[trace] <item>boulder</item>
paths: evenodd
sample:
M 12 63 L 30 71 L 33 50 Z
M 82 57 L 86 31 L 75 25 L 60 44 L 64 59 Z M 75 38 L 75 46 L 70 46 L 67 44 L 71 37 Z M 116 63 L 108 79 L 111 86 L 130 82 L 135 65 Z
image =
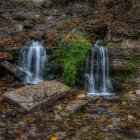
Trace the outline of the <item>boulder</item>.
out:
M 23 81 L 24 77 L 26 76 L 26 72 L 22 71 L 19 67 L 13 65 L 7 61 L 5 61 L 1 63 L 3 67 L 7 69 L 12 73 L 21 81 Z
M 44 81 L 46 82 L 42 82 L 35 85 L 28 85 L 24 87 L 21 89 L 17 89 L 10 92 L 5 93 L 3 99 L 3 100 L 16 105 L 20 106 L 23 110 L 23 111 L 28 112 L 39 109 L 40 108 L 44 106 L 45 108 L 48 107 L 54 103 L 58 100 L 64 97 L 69 95 L 70 92 L 69 92 L 71 88 L 59 82 L 55 81 Z

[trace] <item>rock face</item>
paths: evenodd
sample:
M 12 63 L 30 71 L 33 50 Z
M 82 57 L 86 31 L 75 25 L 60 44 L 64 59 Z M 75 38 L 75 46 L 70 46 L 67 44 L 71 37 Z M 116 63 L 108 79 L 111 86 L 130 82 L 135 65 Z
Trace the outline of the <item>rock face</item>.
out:
M 6 101 L 13 103 L 23 108 L 27 112 L 35 110 L 42 107 L 43 106 L 47 107 L 54 103 L 61 98 L 67 95 L 71 88 L 59 82 L 55 81 L 47 81 L 34 85 L 28 85 L 22 88 L 23 89 L 18 89 L 7 93 L 5 94 L 3 99 Z
M 139 75 L 140 69 L 140 42 L 139 40 L 125 39 L 118 43 L 115 44 L 116 46 L 109 49 L 110 55 L 110 59 L 111 73 L 111 77 L 116 80 L 113 80 L 114 87 L 117 88 L 114 90 L 121 90 L 122 88 L 125 89 L 128 87 L 132 87 L 134 88 L 132 89 L 136 89 L 140 87 L 140 73 Z M 126 88 L 125 84 L 130 84 Z M 115 85 L 117 84 L 118 86 Z M 132 85 L 133 83 L 133 86 Z
M 123 4 L 121 1 L 111 0 L 107 2 L 104 0 L 95 1 L 91 0 L 82 1 L 84 0 L 21 0 L 0 0 L 0 49 L 8 45 L 2 42 L 5 37 L 6 39 L 10 38 L 12 42 L 20 43 L 22 45 L 29 40 L 44 40 L 45 46 L 49 48 L 58 46 L 58 41 L 60 41 L 64 34 L 66 34 L 72 29 L 80 26 L 80 25 L 84 26 L 89 36 L 90 40 L 94 42 L 98 38 L 104 38 L 109 32 L 109 40 L 111 40 L 113 35 L 118 37 L 119 39 L 113 41 L 115 42 L 124 41 L 121 47 L 114 47 L 110 49 L 111 55 L 111 63 L 112 71 L 116 73 L 119 71 L 123 71 L 127 69 L 124 65 L 125 60 L 131 59 L 135 58 L 135 59 L 139 58 L 140 51 L 139 46 L 135 42 L 131 41 L 125 41 L 125 38 L 139 38 L 139 9 L 133 8 L 129 5 L 129 1 L 125 1 Z M 54 79 L 54 74 L 53 74 L 47 79 Z M 51 65 L 46 71 L 51 71 L 48 69 L 52 69 Z M 79 82 L 80 87 L 85 84 Z M 82 81 L 81 79 L 78 81 Z
M 126 69 L 126 68 L 124 64 L 126 60 L 140 59 L 140 41 L 137 41 L 127 40 L 123 42 L 122 42 L 121 46 L 114 47 L 110 48 L 110 57 L 112 70 L 119 71 L 127 70 Z
M 64 25 L 72 20 L 73 22 L 82 21 L 82 22 L 86 20 L 85 18 L 86 14 L 87 16 L 91 15 L 92 11 L 92 10 L 86 8 L 84 3 L 74 3 L 66 8 L 65 6 L 60 8 L 59 6 L 54 6 L 52 9 L 50 5 L 53 3 L 56 4 L 56 3 L 60 3 L 60 5 L 65 1 L 67 2 L 68 0 L 16 0 L 10 0 L 4 1 L 6 0 L 1 0 L 0 3 L 0 27 L 1 25 L 0 32 L 0 38 L 5 38 L 9 37 L 17 41 L 25 43 L 24 42 L 22 36 L 24 35 L 28 36 L 31 39 L 43 40 L 48 39 L 50 33 L 57 33 L 61 30 L 63 29 L 63 25 Z

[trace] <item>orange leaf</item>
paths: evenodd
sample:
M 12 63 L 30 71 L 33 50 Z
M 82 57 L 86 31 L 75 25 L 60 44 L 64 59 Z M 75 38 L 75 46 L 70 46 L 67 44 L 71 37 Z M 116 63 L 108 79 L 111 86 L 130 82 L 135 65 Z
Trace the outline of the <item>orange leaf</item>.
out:
M 19 92 L 23 92 L 25 90 L 23 89 L 18 89 Z
M 52 136 L 50 140 L 58 140 L 58 138 L 54 136 L 53 137 Z
M 128 93 L 132 94 L 136 94 L 136 91 L 129 91 Z
M 75 96 L 72 96 L 72 99 L 77 99 L 77 96 L 73 95 Z
M 128 102 L 122 101 L 122 104 L 126 105 L 127 103 Z
M 96 99 L 95 102 L 97 103 L 101 103 L 103 101 L 99 99 Z

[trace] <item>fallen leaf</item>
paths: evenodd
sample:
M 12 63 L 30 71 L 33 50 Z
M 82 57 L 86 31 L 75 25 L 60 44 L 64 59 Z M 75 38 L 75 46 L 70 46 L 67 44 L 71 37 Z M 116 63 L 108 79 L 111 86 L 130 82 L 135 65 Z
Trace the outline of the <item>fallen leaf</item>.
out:
M 54 136 L 53 137 L 52 136 L 50 140 L 58 140 L 58 138 Z
M 122 100 L 122 104 L 125 105 L 128 103 L 124 101 L 123 102 Z
M 126 119 L 124 118 L 122 118 L 121 121 L 126 121 Z
M 108 125 L 108 127 L 112 128 L 114 126 L 112 125 Z
M 103 101 L 99 99 L 96 99 L 95 102 L 97 103 L 101 103 Z
M 18 89 L 19 92 L 23 92 L 25 90 L 23 89 Z
M 84 117 L 81 119 L 85 120 L 89 120 L 89 118 L 88 117 Z
M 107 135 L 106 134 L 102 134 L 102 137 L 106 137 Z
M 77 100 L 77 96 L 73 95 L 75 96 L 70 97 L 75 100 L 76 98 Z
M 18 134 L 24 134 L 26 132 L 24 130 L 20 129 L 15 129 L 15 132 Z
M 128 93 L 132 94 L 136 94 L 136 91 L 129 91 Z

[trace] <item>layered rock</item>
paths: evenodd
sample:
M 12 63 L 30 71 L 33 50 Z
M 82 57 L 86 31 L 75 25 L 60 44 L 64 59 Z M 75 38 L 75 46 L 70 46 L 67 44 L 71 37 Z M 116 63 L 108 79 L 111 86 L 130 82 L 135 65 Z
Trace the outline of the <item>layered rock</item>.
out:
M 114 87 L 115 89 L 120 91 L 120 89 L 129 90 L 136 89 L 140 87 L 140 73 L 139 75 L 140 69 L 139 70 L 140 64 L 140 41 L 136 39 L 137 40 L 126 40 L 124 39 L 122 43 L 116 43 L 116 47 L 113 47 L 109 49 L 110 54 L 111 76 L 114 80 L 115 79 L 114 83 Z M 118 84 L 120 88 L 121 89 L 115 87 L 119 87 L 117 86 Z
M 113 71 L 118 71 L 129 70 L 125 65 L 125 61 L 127 60 L 131 60 L 135 59 L 136 60 L 140 60 L 140 41 L 138 40 L 125 40 L 120 44 L 122 45 L 110 48 L 110 54 L 111 66 Z

